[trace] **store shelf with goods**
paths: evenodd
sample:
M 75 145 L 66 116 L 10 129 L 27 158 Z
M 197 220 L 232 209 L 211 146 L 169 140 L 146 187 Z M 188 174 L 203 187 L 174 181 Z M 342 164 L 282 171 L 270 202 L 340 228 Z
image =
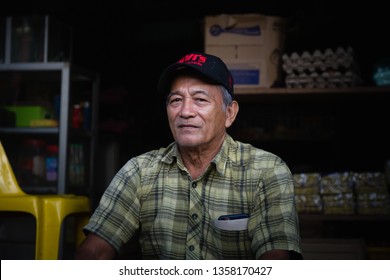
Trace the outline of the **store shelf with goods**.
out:
M 270 150 L 285 159 L 295 172 L 311 171 L 316 172 L 328 172 L 349 170 L 366 171 L 383 170 L 385 161 L 390 158 L 390 136 L 387 132 L 387 128 L 390 122 L 390 116 L 388 109 L 390 102 L 390 87 L 364 87 L 360 88 L 294 89 L 278 88 L 272 89 L 240 88 L 236 90 L 236 98 L 241 106 L 236 122 L 229 131 L 238 139 L 249 142 L 256 146 Z
M 390 216 L 389 205 L 390 175 L 386 169 L 386 164 L 390 158 L 390 136 L 388 132 L 390 121 L 389 107 L 390 101 L 390 87 L 359 87 L 355 88 L 295 88 L 291 89 L 283 88 L 260 89 L 256 88 L 240 88 L 236 90 L 236 99 L 241 107 L 235 124 L 230 128 L 230 132 L 236 139 L 245 141 L 276 154 L 286 161 L 295 176 L 318 174 L 322 179 L 315 191 L 305 188 L 296 188 L 296 199 L 299 215 L 301 234 L 306 246 L 307 241 L 316 240 L 323 245 L 334 240 L 359 240 L 364 244 L 365 258 L 370 259 L 389 258 L 390 247 L 389 230 Z M 383 188 L 369 184 L 359 187 L 355 183 L 349 192 L 337 191 L 337 185 L 330 185 L 330 178 L 342 178 L 345 174 L 362 177 L 382 173 L 388 178 Z M 324 188 L 325 181 L 334 193 L 327 192 Z
M 83 162 L 86 170 L 91 173 L 93 169 L 95 149 L 97 138 L 97 129 L 96 125 L 98 106 L 99 74 L 73 66 L 68 62 L 27 62 L 25 63 L 8 63 L 0 64 L 0 137 L 14 167 L 19 178 L 22 163 L 20 159 L 23 153 L 21 148 L 34 149 L 29 143 L 36 141 L 43 143 L 41 149 L 44 158 L 58 148 L 56 179 L 44 180 L 34 183 L 21 180 L 21 186 L 26 192 L 35 193 L 55 193 L 62 194 L 71 192 L 73 193 L 90 194 L 93 184 L 93 174 L 86 174 L 82 185 L 78 184 L 75 189 L 69 176 L 72 144 L 77 143 L 81 144 L 84 153 Z M 35 176 L 37 172 L 45 178 L 46 166 L 41 167 L 35 166 L 34 156 L 24 161 L 24 168 Z M 73 108 L 76 104 L 84 109 L 78 122 L 76 127 L 72 121 Z M 48 148 L 55 146 L 55 149 Z
M 366 254 L 365 259 L 390 259 L 390 240 L 389 236 L 390 232 L 390 215 L 332 215 L 310 214 L 300 214 L 299 217 L 301 237 L 303 241 L 305 240 L 320 239 L 326 241 L 338 239 L 346 242 L 350 240 L 362 240 Z

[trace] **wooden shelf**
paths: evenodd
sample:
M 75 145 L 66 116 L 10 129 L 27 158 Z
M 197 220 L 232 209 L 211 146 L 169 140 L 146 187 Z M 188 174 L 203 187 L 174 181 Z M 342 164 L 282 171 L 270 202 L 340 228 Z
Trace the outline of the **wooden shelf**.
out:
M 355 95 L 361 93 L 377 93 L 390 94 L 390 87 L 376 87 L 361 87 L 339 88 L 269 88 L 247 87 L 241 87 L 235 88 L 235 92 L 236 96 L 251 94 L 249 95 L 255 95 L 270 94 L 274 95 L 299 94 L 299 95 L 306 94 L 312 95 L 315 94 L 353 94 Z
M 57 127 L 32 127 L 16 128 L 12 127 L 8 128 L 4 127 L 0 127 L 0 133 L 19 134 L 58 134 L 59 132 L 59 128 Z
M 315 214 L 306 214 L 300 213 L 299 216 L 300 221 L 305 222 L 315 221 L 320 222 L 354 222 L 352 221 L 359 222 L 368 222 L 372 221 L 379 222 L 390 222 L 390 214 L 388 215 L 381 214 L 375 215 L 365 215 L 361 214 L 345 215 Z

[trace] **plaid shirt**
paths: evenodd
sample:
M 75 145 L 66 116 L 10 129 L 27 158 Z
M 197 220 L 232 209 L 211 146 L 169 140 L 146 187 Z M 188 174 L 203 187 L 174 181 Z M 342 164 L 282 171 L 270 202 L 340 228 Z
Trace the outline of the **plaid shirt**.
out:
M 203 175 L 193 181 L 183 164 L 175 143 L 130 159 L 115 176 L 102 197 L 101 201 L 85 229 L 102 237 L 118 250 L 140 229 L 140 242 L 144 259 L 255 259 L 267 251 L 274 249 L 292 250 L 300 253 L 298 220 L 295 207 L 293 181 L 290 170 L 280 158 L 271 153 L 234 140 L 228 134 L 221 149 Z M 214 223 L 221 215 L 249 213 L 247 230 L 230 230 L 217 228 Z

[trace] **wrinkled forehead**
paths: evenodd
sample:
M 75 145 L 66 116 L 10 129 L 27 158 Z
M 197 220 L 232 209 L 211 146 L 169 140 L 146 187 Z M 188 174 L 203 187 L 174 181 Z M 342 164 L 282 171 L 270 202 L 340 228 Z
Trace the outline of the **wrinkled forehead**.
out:
M 202 74 L 198 71 L 190 68 L 181 68 L 183 69 L 178 69 L 175 73 L 175 75 L 172 75 L 169 82 L 169 89 L 171 89 L 173 83 L 179 79 L 180 78 L 191 78 L 199 80 L 206 84 L 213 85 L 218 85 L 218 83 L 217 83 L 206 76 Z

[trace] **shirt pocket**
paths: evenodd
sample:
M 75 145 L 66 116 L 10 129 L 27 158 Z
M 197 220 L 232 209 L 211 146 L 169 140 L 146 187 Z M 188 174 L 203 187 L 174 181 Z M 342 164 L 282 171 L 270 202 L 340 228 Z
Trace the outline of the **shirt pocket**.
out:
M 223 228 L 216 226 L 216 223 L 214 223 L 213 230 L 213 243 L 208 245 L 214 248 L 212 249 L 218 253 L 220 259 L 251 259 L 254 257 L 251 248 L 251 243 L 246 225 L 244 230 L 242 228 L 242 224 L 239 224 L 238 220 L 232 220 L 228 222 L 235 222 L 233 223 L 227 223 L 228 225 L 226 228 L 226 223 L 223 223 Z M 245 224 L 245 220 L 240 222 Z M 239 225 L 240 227 L 236 226 Z
M 247 230 L 249 218 L 240 218 L 242 219 L 226 220 L 215 220 L 214 223 L 214 227 L 221 230 L 232 231 L 238 231 Z

